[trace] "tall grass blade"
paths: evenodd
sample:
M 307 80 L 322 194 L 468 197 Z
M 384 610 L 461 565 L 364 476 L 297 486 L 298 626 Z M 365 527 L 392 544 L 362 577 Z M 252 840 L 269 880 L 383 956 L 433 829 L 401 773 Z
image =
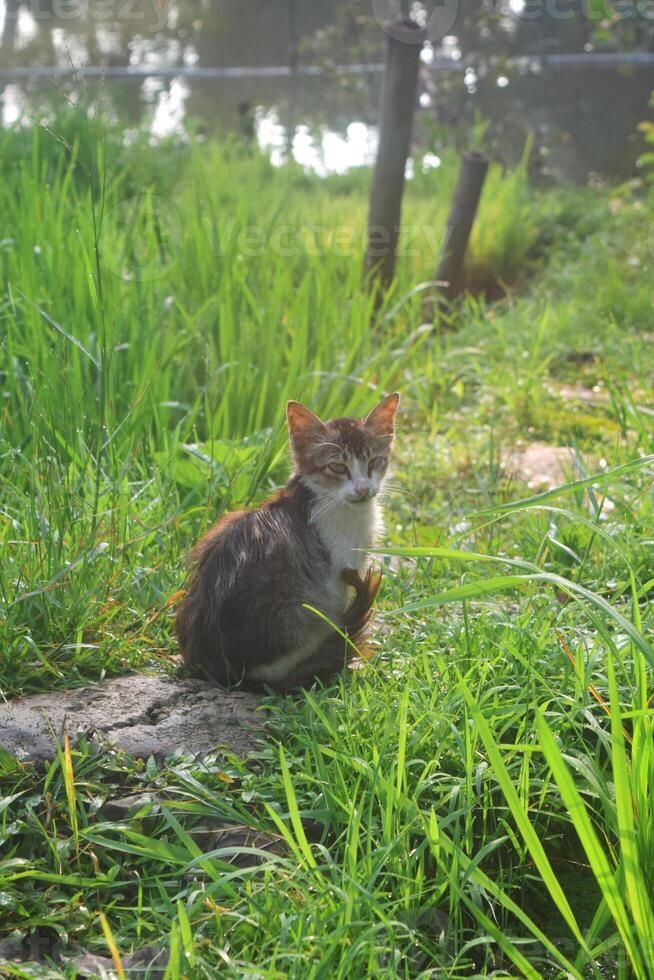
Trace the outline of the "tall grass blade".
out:
M 104 913 L 100 913 L 99 917 L 102 929 L 119 980 L 126 980 L 126 976 L 118 948 L 116 943 L 108 921 Z
M 555 904 L 578 943 L 588 952 L 584 938 L 568 900 L 558 880 L 541 842 L 529 819 L 528 813 L 520 800 L 518 793 L 506 768 L 497 744 L 485 719 L 463 678 L 459 681 L 466 701 L 473 717 L 496 777 L 509 806 L 510 811 L 523 838 L 545 885 L 550 893 Z
M 542 749 L 560 792 L 571 821 L 579 838 L 604 900 L 612 916 L 630 958 L 638 980 L 647 980 L 650 974 L 642 961 L 635 942 L 629 914 L 623 899 L 618 874 L 611 866 L 596 833 L 582 798 L 578 791 L 560 750 L 541 712 L 536 715 L 537 728 Z
M 280 744 L 279 749 L 280 769 L 292 826 L 297 844 L 307 866 L 314 870 L 318 867 L 311 850 L 304 829 L 300 815 L 296 797 L 283 747 Z
M 68 806 L 68 814 L 76 852 L 79 860 L 79 833 L 77 809 L 77 802 L 74 773 L 70 743 L 68 731 L 64 731 L 62 770 Z
M 638 811 L 639 800 L 633 781 L 632 767 L 627 757 L 621 710 L 612 657 L 609 652 L 607 665 L 611 714 L 611 736 L 612 762 L 621 869 L 625 880 L 628 903 L 632 913 L 637 935 L 642 943 L 648 944 L 654 937 L 654 917 L 645 879 L 643 863 L 639 854 L 634 814 Z M 654 787 L 649 786 L 650 793 Z M 654 973 L 654 962 L 651 969 Z

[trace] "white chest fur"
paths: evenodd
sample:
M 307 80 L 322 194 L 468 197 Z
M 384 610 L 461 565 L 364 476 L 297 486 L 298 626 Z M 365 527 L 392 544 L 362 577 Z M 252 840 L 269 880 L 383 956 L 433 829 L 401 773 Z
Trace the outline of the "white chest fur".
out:
M 366 550 L 375 546 L 379 537 L 383 530 L 383 523 L 380 505 L 375 498 L 358 504 L 345 503 L 316 515 L 315 524 L 321 540 L 338 572 L 345 568 L 355 568 L 362 574 L 367 564 Z

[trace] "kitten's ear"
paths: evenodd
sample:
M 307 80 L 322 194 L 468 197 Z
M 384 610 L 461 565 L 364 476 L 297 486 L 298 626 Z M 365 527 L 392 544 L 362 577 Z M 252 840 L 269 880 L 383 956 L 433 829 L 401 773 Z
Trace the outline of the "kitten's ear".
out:
M 286 406 L 286 412 L 291 443 L 301 444 L 315 439 L 324 431 L 324 424 L 314 413 L 297 401 L 289 401 Z
M 397 409 L 400 399 L 399 393 L 395 392 L 388 396 L 368 414 L 364 420 L 364 425 L 378 435 L 392 437 L 394 432 L 394 422 Z

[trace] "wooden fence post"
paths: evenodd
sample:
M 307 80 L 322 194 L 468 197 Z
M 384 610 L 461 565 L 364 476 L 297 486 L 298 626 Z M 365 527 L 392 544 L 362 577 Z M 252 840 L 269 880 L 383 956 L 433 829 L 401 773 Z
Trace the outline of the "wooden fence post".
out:
M 463 262 L 470 234 L 473 224 L 488 168 L 488 160 L 483 154 L 474 152 L 466 155 L 463 160 L 448 219 L 444 247 L 436 275 L 436 281 L 443 283 L 441 294 L 448 303 L 461 292 Z
M 409 155 L 417 90 L 420 55 L 427 33 L 411 20 L 405 20 L 387 27 L 388 41 L 385 68 L 382 86 L 379 125 L 379 139 L 369 207 L 365 269 L 372 279 L 378 279 L 385 289 L 391 283 L 394 274 L 397 243 L 400 227 L 402 197 L 404 186 L 406 162 Z
M 288 61 L 291 72 L 296 72 L 299 65 L 299 54 L 298 31 L 297 17 L 296 0 L 288 0 L 287 12 L 288 14 Z

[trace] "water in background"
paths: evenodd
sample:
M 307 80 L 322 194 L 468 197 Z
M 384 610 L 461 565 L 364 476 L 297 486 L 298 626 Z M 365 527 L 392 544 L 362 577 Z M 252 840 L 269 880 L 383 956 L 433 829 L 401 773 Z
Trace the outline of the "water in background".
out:
M 65 101 L 104 90 L 106 101 L 130 127 L 146 123 L 155 138 L 184 130 L 191 119 L 197 132 L 234 130 L 251 133 L 277 163 L 290 156 L 318 173 L 340 172 L 371 161 L 375 150 L 377 100 L 387 37 L 373 15 L 379 0 L 366 4 L 343 0 L 0 0 L 0 117 L 4 125 L 39 119 Z M 644 66 L 595 67 L 592 53 L 591 24 L 544 16 L 538 21 L 521 18 L 523 0 L 509 0 L 502 12 L 454 21 L 447 35 L 426 46 L 423 56 L 415 141 L 437 163 L 439 149 L 453 144 L 463 148 L 474 133 L 509 163 L 521 154 L 528 132 L 534 133 L 538 174 L 551 179 L 586 180 L 591 173 L 620 178 L 632 176 L 641 147 L 636 125 L 648 116 L 648 95 L 654 87 L 654 69 Z M 105 68 L 106 77 L 74 77 L 74 68 Z M 219 69 L 218 76 L 201 77 L 203 69 Z M 566 55 L 582 55 L 563 65 Z

